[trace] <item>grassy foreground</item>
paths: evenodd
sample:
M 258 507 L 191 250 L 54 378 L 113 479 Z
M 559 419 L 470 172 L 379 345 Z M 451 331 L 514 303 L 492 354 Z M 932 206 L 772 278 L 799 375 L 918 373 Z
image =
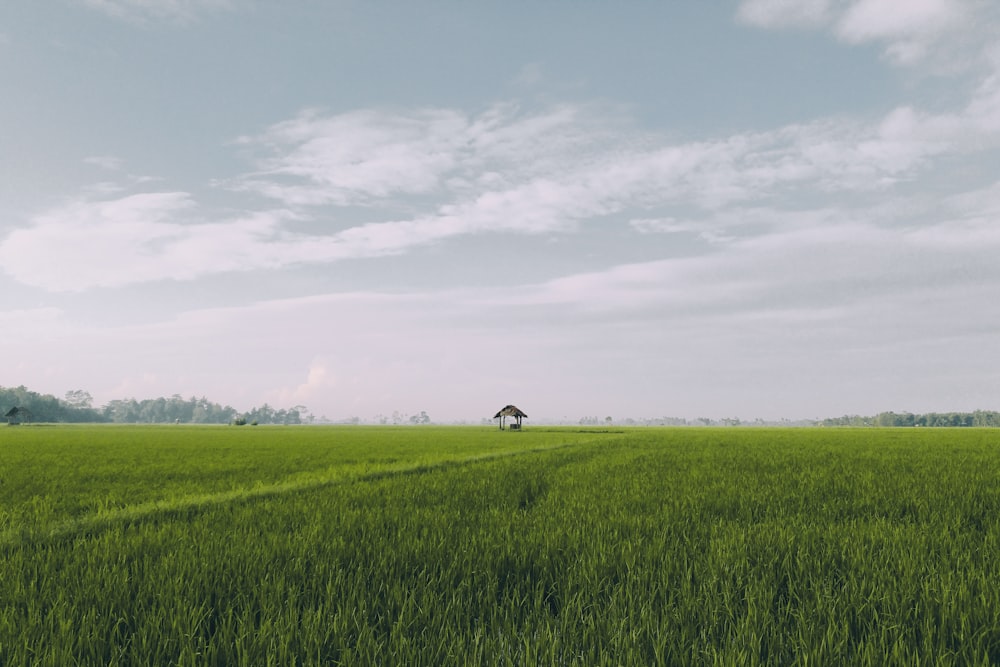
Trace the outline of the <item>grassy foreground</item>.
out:
M 519 434 L 475 428 L 203 428 L 171 427 L 27 427 L 0 430 L 0 665 L 488 665 L 815 664 L 986 665 L 1000 662 L 1000 430 L 642 429 L 616 433 L 531 429 Z

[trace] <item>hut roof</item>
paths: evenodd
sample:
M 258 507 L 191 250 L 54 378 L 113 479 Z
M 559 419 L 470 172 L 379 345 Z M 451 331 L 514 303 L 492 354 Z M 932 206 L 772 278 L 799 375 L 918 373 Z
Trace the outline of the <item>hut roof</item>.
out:
M 516 417 L 527 418 L 528 416 L 518 408 L 513 405 L 507 405 L 498 412 L 494 417 L 494 419 L 500 418 L 502 416 L 511 416 Z

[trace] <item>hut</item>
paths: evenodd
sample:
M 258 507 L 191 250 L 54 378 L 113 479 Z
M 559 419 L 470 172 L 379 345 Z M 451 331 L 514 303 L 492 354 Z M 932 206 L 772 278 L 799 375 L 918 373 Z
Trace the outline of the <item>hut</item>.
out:
M 14 407 L 4 413 L 4 417 L 8 420 L 8 425 L 12 425 L 11 426 L 20 424 L 24 420 L 30 420 L 31 416 L 31 412 L 25 408 L 19 407 Z
M 499 419 L 499 429 L 504 431 L 505 417 L 514 417 L 516 422 L 509 425 L 510 430 L 521 430 L 521 420 L 528 417 L 526 414 L 514 405 L 507 405 L 498 412 L 494 417 L 494 419 Z

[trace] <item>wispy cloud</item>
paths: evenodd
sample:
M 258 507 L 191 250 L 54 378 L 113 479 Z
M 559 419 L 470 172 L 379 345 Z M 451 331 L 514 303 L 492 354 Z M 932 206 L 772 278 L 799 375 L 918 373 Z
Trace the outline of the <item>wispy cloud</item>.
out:
M 516 294 L 497 294 L 490 302 L 496 306 L 533 305 L 548 311 L 557 307 L 561 323 L 576 322 L 582 327 L 592 313 L 595 321 L 663 323 L 673 327 L 696 326 L 707 330 L 712 324 L 760 330 L 764 326 L 779 339 L 788 335 L 777 328 L 789 322 L 813 337 L 841 338 L 840 345 L 887 345 L 931 334 L 972 335 L 1000 324 L 1000 310 L 978 302 L 1000 282 L 1000 270 L 992 259 L 1000 248 L 999 218 L 969 220 L 958 217 L 927 227 L 890 229 L 866 223 L 807 227 L 738 240 L 700 256 L 627 264 L 604 270 L 561 277 Z M 954 320 L 942 319 L 942 309 L 955 314 Z M 896 321 L 882 321 L 873 330 L 871 318 Z
M 81 200 L 49 211 L 34 218 L 30 227 L 13 230 L 0 245 L 0 265 L 7 274 L 23 283 L 54 291 L 79 291 L 94 287 L 113 287 L 131 283 L 165 279 L 188 280 L 207 273 L 276 266 L 281 264 L 262 247 L 262 240 L 279 234 L 281 221 L 289 216 L 281 212 L 260 212 L 221 222 L 199 221 L 196 205 L 188 193 L 176 192 L 135 194 L 115 199 L 95 201 Z
M 642 133 L 621 118 L 582 107 L 566 106 L 532 114 L 517 114 L 504 107 L 472 119 L 450 109 L 409 115 L 353 114 L 323 118 L 311 114 L 277 126 L 261 137 L 243 139 L 244 143 L 264 145 L 279 155 L 262 161 L 263 168 L 235 186 L 279 199 L 288 206 L 317 206 L 326 204 L 385 205 L 388 197 L 431 194 L 442 201 L 435 215 L 421 216 L 423 220 L 439 222 L 442 217 L 461 216 L 470 229 L 509 228 L 546 230 L 627 207 L 688 198 L 707 208 L 759 197 L 773 187 L 812 181 L 827 190 L 877 188 L 919 168 L 922 158 L 951 148 L 966 117 L 932 116 L 903 108 L 874 125 L 844 120 L 827 120 L 755 134 L 733 135 L 722 139 L 676 145 Z
M 768 28 L 787 27 L 818 27 L 828 22 L 833 14 L 835 0 L 745 0 L 738 9 L 737 17 L 746 23 Z
M 860 43 L 877 40 L 886 43 L 886 54 L 891 60 L 904 65 L 922 61 L 946 37 L 969 28 L 973 17 L 972 6 L 960 0 L 908 0 L 902 12 L 898 3 L 891 0 L 861 0 L 851 5 L 840 17 L 835 27 L 836 34 L 847 42 Z
M 312 359 L 306 371 L 304 381 L 293 388 L 281 388 L 273 393 L 272 401 L 279 405 L 286 405 L 309 404 L 313 399 L 322 398 L 326 395 L 335 392 L 337 383 L 335 376 L 331 368 L 331 361 L 324 359 Z
M 238 185 L 277 198 L 290 206 L 338 203 L 385 205 L 387 196 L 433 194 L 443 202 L 433 218 L 458 214 L 465 220 L 483 219 L 483 226 L 550 229 L 584 217 L 635 206 L 689 198 L 706 209 L 757 197 L 780 185 L 812 183 L 825 190 L 871 190 L 908 176 L 930 156 L 956 148 L 963 138 L 992 131 L 992 91 L 978 95 L 964 112 L 933 115 L 902 106 L 875 124 L 846 120 L 823 120 L 762 133 L 735 135 L 715 140 L 676 145 L 642 133 L 622 118 L 584 107 L 562 107 L 540 112 L 519 114 L 509 108 L 498 108 L 478 118 L 465 118 L 459 112 L 442 110 L 414 115 L 352 114 L 322 119 L 309 115 L 278 126 L 260 138 L 244 138 L 245 143 L 263 144 L 280 154 L 263 162 L 266 168 Z M 524 220 L 534 217 L 537 223 L 500 222 L 499 218 Z
M 631 227 L 641 234 L 692 234 L 710 243 L 719 243 L 732 241 L 735 237 L 726 233 L 724 229 L 724 224 L 718 221 L 696 220 L 680 220 L 670 217 L 665 218 L 638 218 L 628 221 Z M 746 221 L 741 221 L 737 224 L 745 224 Z
M 79 0 L 86 6 L 106 14 L 114 18 L 139 22 L 158 21 L 181 22 L 190 22 L 209 12 L 232 9 L 234 5 L 233 0 Z
M 249 387 L 270 387 L 267 399 L 282 405 L 300 402 L 332 416 L 369 415 L 387 408 L 426 409 L 436 417 L 457 405 L 492 401 L 511 379 L 491 372 L 496 360 L 490 349 L 517 349 L 517 393 L 543 406 L 559 402 L 545 396 L 552 388 L 600 382 L 604 410 L 616 381 L 674 381 L 656 391 L 654 403 L 668 400 L 684 414 L 685 392 L 672 387 L 691 386 L 708 365 L 718 377 L 712 392 L 766 386 L 770 395 L 741 397 L 742 409 L 763 414 L 780 409 L 783 381 L 759 382 L 761 374 L 816 384 L 812 389 L 839 407 L 852 378 L 842 376 L 843 363 L 861 364 L 918 382 L 929 365 L 952 345 L 981 346 L 1000 325 L 1000 310 L 991 306 L 1000 270 L 993 258 L 1000 249 L 995 217 L 983 221 L 968 216 L 998 208 L 997 185 L 942 204 L 940 226 L 894 229 L 863 222 L 807 225 L 723 244 L 700 256 L 629 263 L 535 283 L 392 293 L 364 292 L 322 295 L 187 312 L 155 323 L 119 327 L 104 323 L 102 332 L 81 334 L 57 311 L 12 314 L 6 321 L 27 337 L 33 328 L 53 331 L 110 358 L 127 344 L 134 367 L 144 369 L 97 390 L 113 397 L 191 390 L 239 405 L 259 402 L 261 394 L 240 394 L 244 373 Z M 960 364 L 937 376 L 947 389 L 960 389 L 968 366 Z M 283 363 L 278 367 L 249 366 L 244 361 L 272 354 L 279 340 Z M 656 406 L 632 402 L 606 409 L 643 412 Z M 61 353 L 55 356 L 71 370 L 91 364 Z M 402 396 L 426 396 L 425 404 L 399 403 Z M 829 212 L 804 212 L 807 219 L 828 220 Z M 52 349 L 72 348 L 56 340 Z M 433 397 L 420 388 L 434 385 Z M 978 234 L 965 234 L 975 224 Z
M 998 10 L 993 4 L 968 0 L 908 0 L 903 6 L 895 0 L 743 0 L 737 11 L 737 18 L 749 24 L 767 28 L 826 28 L 846 43 L 878 43 L 884 45 L 884 53 L 891 62 L 900 65 L 931 64 L 933 69 L 950 68 L 967 64 L 970 53 L 979 56 L 983 49 L 995 41 Z
M 447 190 L 479 189 L 504 183 L 504 179 L 546 172 L 564 164 L 572 147 L 592 145 L 598 136 L 587 137 L 587 117 L 581 108 L 566 105 L 531 114 L 520 113 L 514 105 L 499 105 L 475 118 L 453 109 L 425 109 L 408 112 L 366 110 L 330 116 L 309 110 L 291 120 L 274 125 L 260 136 L 240 138 L 240 143 L 271 152 L 259 161 L 260 170 L 234 184 L 237 188 L 254 191 L 293 205 L 383 205 L 387 196 L 430 194 Z
M 919 176 L 941 155 L 986 150 L 1000 143 L 1000 86 L 988 79 L 963 108 L 938 114 L 902 106 L 873 123 L 836 118 L 698 142 L 676 144 L 642 131 L 619 113 L 594 107 L 564 105 L 527 113 L 507 104 L 473 117 L 451 109 L 404 112 L 366 111 L 329 116 L 310 111 L 240 142 L 244 147 L 267 152 L 254 173 L 225 182 L 232 189 L 278 201 L 279 208 L 247 206 L 244 214 L 210 212 L 187 192 L 149 192 L 111 198 L 115 188 L 101 187 L 82 199 L 36 216 L 0 242 L 0 263 L 7 274 L 24 283 L 54 290 L 76 290 L 163 279 L 185 280 L 210 273 L 249 270 L 399 253 L 427 244 L 471 234 L 571 232 L 587 220 L 617 220 L 639 231 L 682 231 L 675 223 L 652 223 L 663 210 L 683 209 L 698 213 L 687 221 L 712 220 L 698 234 L 716 242 L 729 240 L 723 229 L 787 196 L 823 199 L 850 191 L 858 202 Z M 341 209 L 370 209 L 369 222 L 350 224 Z M 311 220 L 309 233 L 292 231 L 291 222 Z M 115 167 L 116 160 L 94 158 L 101 165 Z
M 294 119 L 275 125 L 259 138 L 243 138 L 242 142 L 271 147 L 280 154 L 261 161 L 262 171 L 244 183 L 245 187 L 296 205 L 345 204 L 364 204 L 396 194 L 421 194 L 439 187 L 442 176 L 453 169 L 463 145 L 464 118 L 453 110 L 427 110 L 407 115 L 365 111 L 324 118 L 313 112 L 304 113 Z M 282 177 L 289 177 L 305 184 L 284 185 Z
M 107 155 L 103 155 L 101 156 L 91 156 L 83 159 L 84 163 L 96 166 L 111 171 L 119 170 L 125 162 L 122 159 L 118 157 Z

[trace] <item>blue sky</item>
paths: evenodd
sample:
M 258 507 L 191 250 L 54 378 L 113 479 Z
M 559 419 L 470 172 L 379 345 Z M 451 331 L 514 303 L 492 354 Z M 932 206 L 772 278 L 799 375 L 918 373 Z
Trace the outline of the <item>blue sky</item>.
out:
M 201 395 L 236 406 L 301 404 L 332 419 L 427 411 L 435 420 L 477 420 L 512 402 L 534 417 L 575 420 L 584 415 L 802 418 L 883 411 L 1000 409 L 1000 304 L 1000 5 L 986 0 L 751 0 L 711 3 L 457 3 L 267 2 L 262 0 L 54 0 L 44 3 L 6 3 L 0 9 L 0 341 L 8 351 L 0 382 L 57 394 L 83 387 L 100 403 L 116 398 Z

